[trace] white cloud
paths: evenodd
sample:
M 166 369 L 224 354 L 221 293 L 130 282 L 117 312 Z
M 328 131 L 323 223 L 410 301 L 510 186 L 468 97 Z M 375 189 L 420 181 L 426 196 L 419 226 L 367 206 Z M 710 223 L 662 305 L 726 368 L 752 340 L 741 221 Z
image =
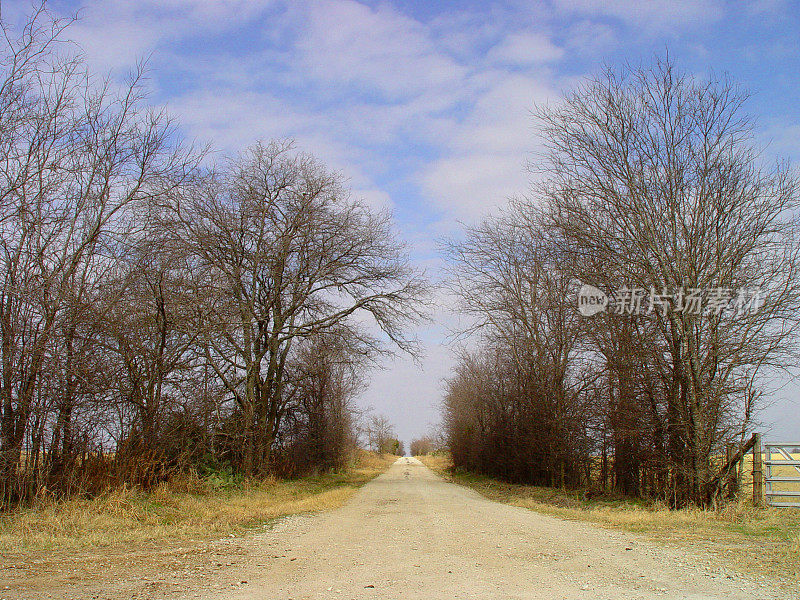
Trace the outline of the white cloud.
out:
M 454 13 L 452 12 L 440 16 L 428 22 L 428 26 L 437 45 L 441 50 L 461 61 L 470 61 L 481 54 L 489 47 L 498 42 L 509 30 L 508 26 L 502 19 L 492 18 L 487 18 L 485 13 L 472 10 L 465 9 Z
M 328 1 L 311 4 L 306 25 L 295 47 L 300 51 L 300 66 L 304 75 L 338 88 L 344 93 L 356 86 L 359 94 L 379 94 L 382 100 L 395 100 L 425 93 L 431 89 L 457 84 L 466 72 L 465 68 L 437 50 L 425 26 L 384 5 L 374 9 L 350 0 Z
M 428 194 L 453 217 L 472 220 L 484 215 L 506 202 L 510 197 L 522 194 L 528 190 L 529 178 L 525 170 L 525 164 L 531 152 L 537 149 L 538 141 L 535 135 L 531 113 L 534 103 L 540 103 L 555 95 L 546 82 L 520 75 L 503 75 L 495 74 L 476 102 L 472 110 L 449 141 L 442 158 L 431 163 L 421 178 L 421 183 Z
M 202 89 L 173 99 L 168 104 L 170 111 L 178 116 L 180 125 L 191 135 L 203 140 L 212 140 L 217 149 L 232 152 L 259 139 L 297 137 L 312 129 L 313 115 L 295 111 L 290 106 L 268 93 L 244 90 L 218 89 Z
M 427 193 L 433 196 L 442 207 L 452 216 L 474 220 L 489 213 L 498 206 L 506 202 L 509 197 L 525 190 L 526 180 L 523 170 L 523 161 L 517 156 L 507 154 L 487 156 L 474 153 L 463 156 L 449 157 L 437 161 L 434 166 L 423 178 L 423 184 Z
M 84 50 L 89 60 L 96 66 L 103 69 L 127 69 L 165 44 L 212 32 L 219 33 L 241 25 L 253 19 L 275 4 L 274 0 L 88 0 L 83 3 L 79 12 L 79 20 L 69 29 L 69 34 Z
M 774 119 L 765 124 L 765 128 L 760 131 L 757 140 L 758 145 L 768 150 L 770 156 L 774 156 L 779 160 L 791 160 L 796 165 L 800 159 L 800 151 L 797 142 L 800 137 L 800 124 L 786 124 L 791 121 L 788 117 L 781 119 Z
M 720 18 L 724 12 L 722 4 L 717 0 L 619 0 L 611 3 L 606 0 L 556 0 L 555 5 L 563 13 L 575 15 L 608 16 L 648 30 L 690 26 L 703 24 Z
M 352 193 L 353 197 L 362 201 L 373 210 L 390 210 L 394 208 L 394 204 L 390 195 L 386 192 L 376 188 L 369 189 L 353 188 Z
M 514 66 L 527 66 L 553 62 L 562 58 L 564 54 L 563 49 L 555 45 L 546 35 L 539 33 L 526 33 L 521 32 L 508 35 L 490 50 L 487 57 L 489 61 Z
M 385 6 L 373 9 L 352 1 L 329 1 L 307 5 L 307 20 L 297 32 L 278 66 L 269 54 L 257 48 L 231 65 L 228 57 L 183 67 L 196 70 L 196 79 L 207 83 L 202 89 L 189 92 L 171 103 L 188 130 L 224 148 L 235 148 L 259 138 L 289 136 L 352 178 L 354 187 L 379 206 L 394 206 L 387 194 L 381 195 L 372 176 L 398 165 L 385 162 L 404 160 L 403 169 L 418 164 L 420 171 L 408 173 L 409 181 L 418 183 L 434 209 L 444 210 L 452 218 L 472 218 L 526 190 L 527 178 L 524 169 L 527 151 L 533 146 L 530 113 L 533 103 L 551 95 L 547 82 L 552 78 L 545 67 L 514 75 L 496 63 L 500 61 L 527 61 L 528 65 L 550 61 L 562 54 L 543 34 L 506 34 L 487 58 L 460 63 L 441 45 L 444 35 Z M 406 151 L 403 159 L 395 153 Z
M 601 56 L 618 46 L 619 41 L 613 28 L 607 24 L 585 19 L 571 24 L 568 28 L 566 36 L 566 44 L 570 53 L 574 53 L 584 56 Z

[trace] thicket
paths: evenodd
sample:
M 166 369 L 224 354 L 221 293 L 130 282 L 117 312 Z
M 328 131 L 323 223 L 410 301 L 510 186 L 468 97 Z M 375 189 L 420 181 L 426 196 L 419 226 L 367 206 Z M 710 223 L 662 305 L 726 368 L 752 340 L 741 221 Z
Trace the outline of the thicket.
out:
M 404 246 L 395 239 L 389 214 L 375 211 L 350 196 L 341 176 L 287 141 L 260 142 L 211 167 L 209 156 L 182 141 L 177 127 L 164 111 L 148 105 L 140 71 L 124 84 L 94 77 L 67 38 L 69 23 L 58 21 L 41 7 L 18 33 L 3 23 L 0 56 L 0 444 L 0 509 L 42 495 L 91 494 L 122 483 L 147 487 L 185 470 L 251 477 L 338 468 L 355 444 L 353 399 L 373 358 L 394 348 L 414 353 L 416 344 L 404 332 L 422 316 L 426 283 L 407 260 Z
M 798 179 L 785 164 L 766 165 L 755 139 L 753 119 L 743 111 L 748 95 L 727 79 L 701 80 L 681 72 L 672 62 L 657 60 L 649 66 L 608 71 L 584 83 L 557 103 L 536 109 L 545 149 L 535 167 L 539 178 L 529 198 L 512 202 L 506 210 L 467 230 L 463 238 L 447 243 L 452 291 L 473 320 L 465 334 L 473 334 L 478 350 L 464 351 L 448 384 L 443 416 L 455 465 L 511 481 L 554 486 L 584 486 L 661 499 L 671 506 L 708 503 L 718 491 L 716 474 L 727 445 L 745 443 L 771 378 L 796 364 L 799 297 Z M 608 299 L 607 309 L 588 317 L 579 312 L 578 295 L 586 284 Z

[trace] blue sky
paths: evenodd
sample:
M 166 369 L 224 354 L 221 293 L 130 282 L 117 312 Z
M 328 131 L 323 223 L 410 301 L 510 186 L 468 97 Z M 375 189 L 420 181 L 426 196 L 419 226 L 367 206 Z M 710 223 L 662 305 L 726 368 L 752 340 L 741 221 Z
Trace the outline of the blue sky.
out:
M 167 105 L 188 136 L 210 144 L 219 152 L 233 152 L 261 138 L 290 137 L 349 178 L 353 192 L 375 206 L 393 209 L 400 234 L 409 242 L 415 260 L 437 278 L 440 266 L 435 241 L 503 204 L 510 196 L 524 194 L 531 182 L 524 165 L 535 156 L 538 142 L 530 111 L 534 104 L 557 99 L 560 93 L 606 65 L 644 61 L 668 51 L 682 68 L 699 76 L 725 72 L 755 94 L 746 109 L 758 117 L 758 140 L 769 145 L 764 157 L 799 159 L 800 3 L 765 1 L 726 3 L 713 1 L 653 0 L 555 0 L 548 2 L 398 2 L 227 0 L 52 0 L 48 5 L 59 14 L 81 13 L 70 35 L 80 43 L 94 69 L 122 74 L 144 56 L 148 58 L 152 102 Z M 443 338 L 454 318 L 444 297 L 433 324 L 419 332 L 428 350 L 421 366 L 401 358 L 375 374 L 362 402 L 391 417 L 407 442 L 437 420 L 442 380 L 452 362 Z M 773 435 L 800 437 L 800 389 L 790 384 L 763 418 L 780 422 Z M 27 0 L 3 2 L 3 17 L 12 21 L 30 9 Z

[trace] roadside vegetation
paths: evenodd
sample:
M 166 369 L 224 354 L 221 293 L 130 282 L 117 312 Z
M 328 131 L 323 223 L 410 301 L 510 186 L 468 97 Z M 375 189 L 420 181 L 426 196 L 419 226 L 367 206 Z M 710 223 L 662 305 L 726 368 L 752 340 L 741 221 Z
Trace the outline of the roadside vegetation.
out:
M 717 458 L 744 450 L 773 382 L 797 367 L 800 318 L 800 179 L 787 164 L 765 162 L 752 115 L 745 112 L 749 94 L 726 77 L 703 79 L 687 74 L 668 58 L 595 75 L 552 104 L 535 108 L 544 147 L 531 168 L 538 175 L 528 197 L 516 200 L 444 245 L 450 264 L 450 287 L 466 316 L 459 359 L 447 384 L 443 413 L 448 446 L 457 467 L 517 484 L 592 489 L 662 502 L 669 507 L 709 506 L 727 494 L 733 464 L 722 468 Z
M 611 491 L 598 496 L 585 489 L 569 489 L 508 483 L 491 477 L 453 468 L 453 461 L 447 452 L 418 456 L 423 463 L 445 479 L 470 488 L 491 500 L 525 508 L 562 519 L 586 521 L 600 526 L 644 535 L 654 541 L 682 546 L 715 556 L 738 571 L 757 577 L 766 576 L 794 589 L 800 579 L 800 510 L 754 507 L 748 499 L 735 499 L 719 505 L 716 509 L 693 507 L 676 510 L 659 501 L 631 498 Z
M 393 425 L 388 418 L 383 415 L 371 415 L 365 422 L 363 429 L 363 433 L 369 449 L 376 453 L 383 454 L 390 454 L 401 456 L 405 454 L 404 443 L 397 438 L 397 434 Z
M 31 505 L 43 498 L 102 498 L 98 502 L 142 512 L 142 519 L 161 518 L 133 488 L 161 494 L 195 477 L 224 472 L 281 491 L 271 479 L 342 470 L 362 436 L 362 415 L 353 404 L 377 358 L 395 352 L 416 353 L 417 345 L 410 331 L 424 316 L 428 285 L 394 232 L 391 215 L 352 197 L 343 177 L 287 140 L 256 141 L 227 158 L 188 143 L 164 109 L 148 104 L 145 73 L 139 70 L 123 81 L 94 73 L 70 39 L 70 22 L 57 19 L 43 2 L 20 28 L 0 20 L 0 453 L 0 512 Z M 398 441 L 374 449 L 401 452 Z
M 163 482 L 150 491 L 119 487 L 93 498 L 60 500 L 41 496 L 31 507 L 0 515 L 0 551 L 7 556 L 22 556 L 31 552 L 125 547 L 127 552 L 146 545 L 172 546 L 181 541 L 204 539 L 231 534 L 239 534 L 268 525 L 271 520 L 283 516 L 334 509 L 346 502 L 359 487 L 388 468 L 398 457 L 359 451 L 342 469 L 294 479 L 263 478 L 256 480 L 247 480 L 229 473 L 219 473 L 203 478 L 186 475 Z

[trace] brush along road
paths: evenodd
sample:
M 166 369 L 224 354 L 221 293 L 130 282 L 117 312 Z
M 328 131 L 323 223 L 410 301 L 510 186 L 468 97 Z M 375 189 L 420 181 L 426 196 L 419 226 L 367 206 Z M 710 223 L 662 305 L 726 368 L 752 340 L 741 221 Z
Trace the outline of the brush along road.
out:
M 387 471 L 363 487 L 347 505 L 331 512 L 284 518 L 262 533 L 212 542 L 203 547 L 170 554 L 171 568 L 145 578 L 122 572 L 101 586 L 96 580 L 49 591 L 57 598 L 193 598 L 250 600 L 321 599 L 440 599 L 463 598 L 490 599 L 681 599 L 748 599 L 787 598 L 786 594 L 707 566 L 703 557 L 647 543 L 634 535 L 608 531 L 583 523 L 564 521 L 523 509 L 492 502 L 463 487 L 443 481 L 414 458 L 401 458 Z

